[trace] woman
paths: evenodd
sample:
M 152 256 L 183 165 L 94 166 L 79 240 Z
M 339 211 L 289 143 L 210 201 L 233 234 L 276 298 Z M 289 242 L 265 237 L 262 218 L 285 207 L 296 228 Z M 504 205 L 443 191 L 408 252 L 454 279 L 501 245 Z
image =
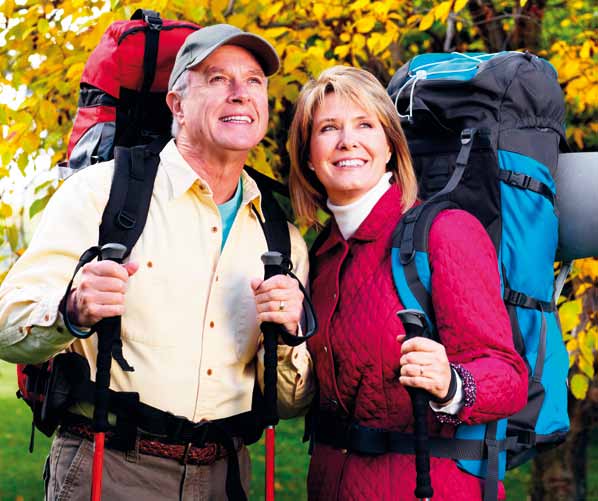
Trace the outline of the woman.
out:
M 371 74 L 355 68 L 335 67 L 324 71 L 317 80 L 307 83 L 300 95 L 290 134 L 292 198 L 297 215 L 307 225 L 317 225 L 316 212 L 321 209 L 332 215 L 326 238 L 318 245 L 312 265 L 312 296 L 321 328 L 309 346 L 320 384 L 318 427 L 308 478 L 309 499 L 413 499 L 416 475 L 413 455 L 386 452 L 375 456 L 344 449 L 345 444 L 329 438 L 349 420 L 367 428 L 413 433 L 412 405 L 406 387 L 426 389 L 435 401 L 430 404 L 428 427 L 431 436 L 452 437 L 457 423 L 479 424 L 515 413 L 526 404 L 527 369 L 514 349 L 508 316 L 501 297 L 495 250 L 483 227 L 473 216 L 460 210 L 448 210 L 439 214 L 429 232 L 429 256 L 432 273 L 432 294 L 441 344 L 423 337 L 405 341 L 404 330 L 395 312 L 403 309 L 392 281 L 390 258 L 391 236 L 402 214 L 416 202 L 416 180 L 397 112 L 383 87 Z M 431 457 L 431 476 L 435 500 L 482 499 L 483 481 L 458 469 L 454 460 Z

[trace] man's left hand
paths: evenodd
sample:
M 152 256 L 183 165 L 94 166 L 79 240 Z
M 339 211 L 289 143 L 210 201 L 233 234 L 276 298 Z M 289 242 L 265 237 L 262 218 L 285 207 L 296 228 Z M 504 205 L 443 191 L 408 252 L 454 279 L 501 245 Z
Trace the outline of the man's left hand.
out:
M 297 281 L 288 276 L 282 275 L 277 275 L 266 280 L 257 279 L 257 278 L 251 280 L 251 286 L 254 293 L 258 315 L 258 323 L 267 322 L 274 322 L 283 325 L 288 332 L 292 334 L 297 334 L 302 310 L 303 294 L 299 288 Z

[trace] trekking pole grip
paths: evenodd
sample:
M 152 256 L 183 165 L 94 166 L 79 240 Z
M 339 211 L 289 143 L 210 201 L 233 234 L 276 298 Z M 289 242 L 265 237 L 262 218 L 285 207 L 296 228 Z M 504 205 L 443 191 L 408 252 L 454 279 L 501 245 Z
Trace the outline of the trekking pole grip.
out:
M 407 390 L 411 397 L 414 417 L 414 440 L 416 475 L 416 486 L 414 494 L 418 499 L 430 499 L 433 495 L 433 489 L 431 485 L 429 448 L 427 418 L 430 396 L 428 392 L 421 389 L 408 387 Z M 417 336 L 428 337 L 427 333 L 425 317 L 423 313 L 417 310 L 402 310 L 397 313 L 405 329 L 407 335 L 406 340 L 410 339 Z
M 261 325 L 261 330 L 264 336 L 264 386 L 265 416 L 267 425 L 274 425 L 278 422 L 277 403 L 277 355 L 278 337 L 280 332 L 283 327 L 279 324 L 272 322 L 263 322 Z M 264 263 L 264 281 L 278 274 L 283 274 L 283 264 L 284 260 L 283 255 L 279 252 L 273 251 L 269 251 L 261 255 L 262 262 Z
M 97 330 L 98 334 L 98 348 L 96 368 L 95 400 L 94 405 L 93 427 L 95 432 L 104 432 L 109 429 L 108 416 L 109 389 L 110 381 L 110 372 L 112 360 L 112 346 L 121 329 L 121 316 L 102 319 L 98 324 Z M 110 243 L 102 246 L 98 260 L 110 260 L 121 264 L 126 253 L 127 249 L 124 245 L 114 243 Z

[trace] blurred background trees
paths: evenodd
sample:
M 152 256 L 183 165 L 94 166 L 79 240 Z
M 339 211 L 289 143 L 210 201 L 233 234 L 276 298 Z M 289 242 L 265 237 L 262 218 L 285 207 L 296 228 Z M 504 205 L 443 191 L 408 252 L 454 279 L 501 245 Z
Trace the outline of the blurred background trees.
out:
M 51 173 L 40 177 L 36 161 L 54 165 L 65 159 L 69 133 L 76 109 L 79 79 L 86 59 L 108 25 L 115 20 L 126 19 L 139 7 L 157 10 L 165 17 L 185 19 L 204 25 L 226 22 L 265 36 L 275 45 L 283 61 L 282 70 L 270 80 L 271 128 L 266 140 L 252 154 L 251 163 L 267 174 L 284 180 L 288 173 L 287 132 L 300 86 L 311 76 L 334 64 L 351 64 L 369 69 L 386 85 L 397 68 L 421 52 L 528 50 L 549 60 L 557 70 L 567 105 L 567 134 L 573 151 L 598 150 L 598 4 L 591 0 L 251 0 L 207 0 L 203 2 L 168 0 L 139 2 L 111 0 L 57 0 L 41 2 L 30 0 L 0 0 L 0 82 L 4 104 L 0 104 L 0 197 L 0 282 L 13 261 L 22 253 L 27 241 L 27 224 L 43 208 L 59 183 Z M 578 260 L 560 302 L 564 335 L 570 355 L 571 413 L 574 428 L 568 448 L 536 463 L 534 499 L 573 499 L 584 494 L 585 471 L 584 450 L 598 404 L 595 370 L 598 347 L 598 260 Z M 27 197 L 20 196 L 14 181 L 24 176 L 29 185 Z

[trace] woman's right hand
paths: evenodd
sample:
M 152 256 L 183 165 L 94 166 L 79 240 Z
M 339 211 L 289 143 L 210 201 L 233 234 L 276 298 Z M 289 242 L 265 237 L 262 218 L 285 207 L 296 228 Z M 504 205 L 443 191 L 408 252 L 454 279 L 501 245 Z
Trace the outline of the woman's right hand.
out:
M 396 341 L 402 343 L 401 349 L 402 355 L 400 359 L 400 383 L 406 386 L 423 389 L 427 391 L 434 397 L 438 399 L 444 399 L 448 393 L 451 379 L 451 367 L 443 345 L 433 340 L 418 336 L 405 341 L 406 335 L 399 335 Z

